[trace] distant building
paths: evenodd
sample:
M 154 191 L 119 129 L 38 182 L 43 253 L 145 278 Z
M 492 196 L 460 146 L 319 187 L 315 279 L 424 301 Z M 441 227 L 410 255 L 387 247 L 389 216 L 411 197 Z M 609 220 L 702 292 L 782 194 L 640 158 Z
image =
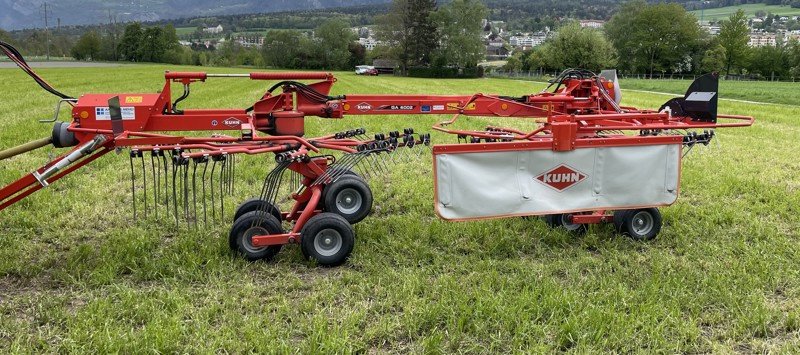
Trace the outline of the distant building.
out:
M 594 28 L 598 29 L 602 28 L 605 22 L 606 21 L 598 20 L 580 20 L 580 26 L 584 28 Z
M 365 47 L 368 50 L 373 50 L 376 46 L 380 44 L 380 41 L 378 41 L 371 37 L 367 37 L 369 38 L 360 38 L 358 39 L 358 43 Z
M 221 25 L 217 25 L 219 26 L 213 27 L 204 28 L 203 31 L 204 32 L 213 34 L 217 34 L 223 32 L 223 28 Z
M 262 47 L 264 44 L 264 36 L 258 35 L 243 35 L 237 36 L 234 40 L 235 42 L 240 44 L 245 47 Z
M 773 33 L 757 32 L 751 32 L 749 41 L 748 45 L 752 47 L 775 46 L 777 42 L 777 35 Z

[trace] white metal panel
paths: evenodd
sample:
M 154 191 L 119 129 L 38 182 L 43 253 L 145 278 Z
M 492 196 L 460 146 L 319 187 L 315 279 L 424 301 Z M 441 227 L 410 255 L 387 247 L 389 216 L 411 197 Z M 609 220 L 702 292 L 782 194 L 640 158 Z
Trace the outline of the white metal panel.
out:
M 585 148 L 564 152 L 540 150 L 436 154 L 435 158 L 436 178 L 436 210 L 441 217 L 449 220 L 491 218 L 516 215 L 534 215 L 604 209 L 615 209 L 667 205 L 674 203 L 678 195 L 681 144 L 642 146 Z

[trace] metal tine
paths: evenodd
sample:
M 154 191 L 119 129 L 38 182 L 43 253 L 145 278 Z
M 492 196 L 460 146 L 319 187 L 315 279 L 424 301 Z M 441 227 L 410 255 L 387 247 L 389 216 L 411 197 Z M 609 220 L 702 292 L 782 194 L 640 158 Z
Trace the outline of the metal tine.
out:
M 165 151 L 159 151 L 159 155 L 163 164 L 163 170 L 162 168 L 163 174 L 164 188 L 163 193 L 164 191 L 164 203 L 168 213 L 169 211 L 169 203 L 168 184 L 169 186 L 168 179 L 168 163 L 166 157 Z
M 238 159 L 234 153 L 231 157 L 232 161 L 231 166 L 231 176 L 230 189 L 230 193 L 232 196 L 235 192 L 235 179 L 236 173 L 235 175 L 236 169 L 236 164 Z
M 176 182 L 177 180 L 177 174 L 179 167 L 176 161 L 176 157 L 173 150 L 173 154 L 172 161 L 173 161 L 172 168 L 172 196 L 174 217 L 175 217 L 176 228 L 179 228 L 178 203 Z
M 290 162 L 277 163 L 274 169 L 267 175 L 260 197 L 261 201 L 266 201 L 274 205 L 275 205 L 275 200 L 280 188 L 285 170 L 290 164 Z M 267 206 L 266 204 L 259 206 L 259 211 L 261 211 L 261 216 L 253 221 L 253 226 L 257 225 L 263 222 L 263 216 L 268 215 Z
M 158 219 L 159 187 L 158 178 L 159 180 L 160 171 L 158 175 L 156 172 L 155 163 L 157 154 L 156 150 L 152 150 L 150 156 L 151 166 L 151 170 L 153 177 L 154 203 L 154 210 L 156 219 Z
M 141 163 L 142 175 L 143 183 L 142 187 L 144 194 L 143 198 L 144 202 L 144 218 L 148 218 L 148 207 L 147 180 L 146 176 L 147 172 L 146 167 L 144 160 L 144 153 L 141 151 L 137 151 L 137 158 L 139 158 Z
M 198 226 L 197 202 L 197 188 L 196 183 L 197 167 L 199 158 L 193 158 L 192 160 L 193 166 L 192 171 L 193 169 L 192 178 L 192 199 L 194 222 L 195 230 L 197 230 Z
M 137 219 L 136 196 L 135 191 L 135 182 L 136 178 L 134 169 L 133 160 L 136 154 L 134 150 L 131 150 L 129 156 L 130 163 L 131 179 L 131 191 L 133 210 L 133 218 L 135 222 Z
M 210 180 L 211 200 L 212 222 L 216 220 L 215 199 L 215 195 L 214 191 L 215 187 L 214 182 L 214 177 L 217 163 L 218 159 L 217 156 L 212 156 L 212 167 L 210 175 Z
M 188 225 L 192 221 L 189 218 L 189 198 L 188 177 L 189 163 L 189 159 L 182 156 L 180 158 L 183 172 L 182 181 L 183 192 L 183 196 L 184 216 Z
M 223 153 L 221 157 L 222 166 L 220 172 L 220 200 L 221 210 L 220 219 L 224 221 L 224 188 L 225 184 L 224 173 L 227 168 L 227 154 Z
M 204 226 L 208 225 L 207 224 L 207 212 L 206 189 L 206 173 L 208 166 L 208 156 L 204 154 L 201 161 L 204 165 L 201 179 L 202 181 L 202 190 L 203 212 L 203 216 Z

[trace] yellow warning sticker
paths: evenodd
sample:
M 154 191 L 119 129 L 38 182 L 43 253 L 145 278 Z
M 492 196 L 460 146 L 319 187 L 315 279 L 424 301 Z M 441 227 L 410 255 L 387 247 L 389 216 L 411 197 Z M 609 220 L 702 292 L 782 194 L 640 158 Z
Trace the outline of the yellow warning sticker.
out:
M 447 103 L 447 109 L 450 110 L 457 110 L 462 106 L 458 103 Z M 476 110 L 476 103 L 472 102 L 465 107 L 465 110 Z
M 126 96 L 125 103 L 127 104 L 131 104 L 142 103 L 143 101 L 143 97 L 141 96 L 128 96 L 127 98 Z

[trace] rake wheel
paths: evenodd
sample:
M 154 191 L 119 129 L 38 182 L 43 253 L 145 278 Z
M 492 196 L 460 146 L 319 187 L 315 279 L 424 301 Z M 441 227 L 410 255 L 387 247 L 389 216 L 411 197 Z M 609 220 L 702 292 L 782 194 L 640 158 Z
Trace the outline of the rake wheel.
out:
M 349 224 L 354 224 L 359 222 L 369 215 L 373 201 L 373 196 L 371 190 L 366 182 L 361 178 L 356 175 L 344 175 L 336 181 L 326 186 L 323 192 L 323 206 L 325 211 L 337 214 L 344 218 Z
M 658 209 L 654 208 L 646 208 L 644 209 L 628 210 L 615 212 L 614 219 L 614 223 L 619 232 L 630 237 L 635 240 L 646 241 L 654 239 L 660 231 L 662 224 L 662 217 Z
M 254 247 L 251 242 L 252 236 L 262 235 L 279 234 L 283 233 L 281 224 L 273 215 L 260 211 L 251 211 L 243 215 L 235 221 L 229 235 L 229 245 L 232 250 L 242 255 L 249 261 L 262 260 L 260 259 L 271 260 L 281 250 L 282 246 L 278 245 L 263 247 Z
M 310 218 L 301 231 L 301 250 L 304 256 L 308 259 L 316 260 L 321 266 L 337 266 L 343 264 L 347 259 L 351 253 L 355 242 L 355 233 L 351 225 L 341 216 L 337 214 L 326 212 L 314 216 Z

